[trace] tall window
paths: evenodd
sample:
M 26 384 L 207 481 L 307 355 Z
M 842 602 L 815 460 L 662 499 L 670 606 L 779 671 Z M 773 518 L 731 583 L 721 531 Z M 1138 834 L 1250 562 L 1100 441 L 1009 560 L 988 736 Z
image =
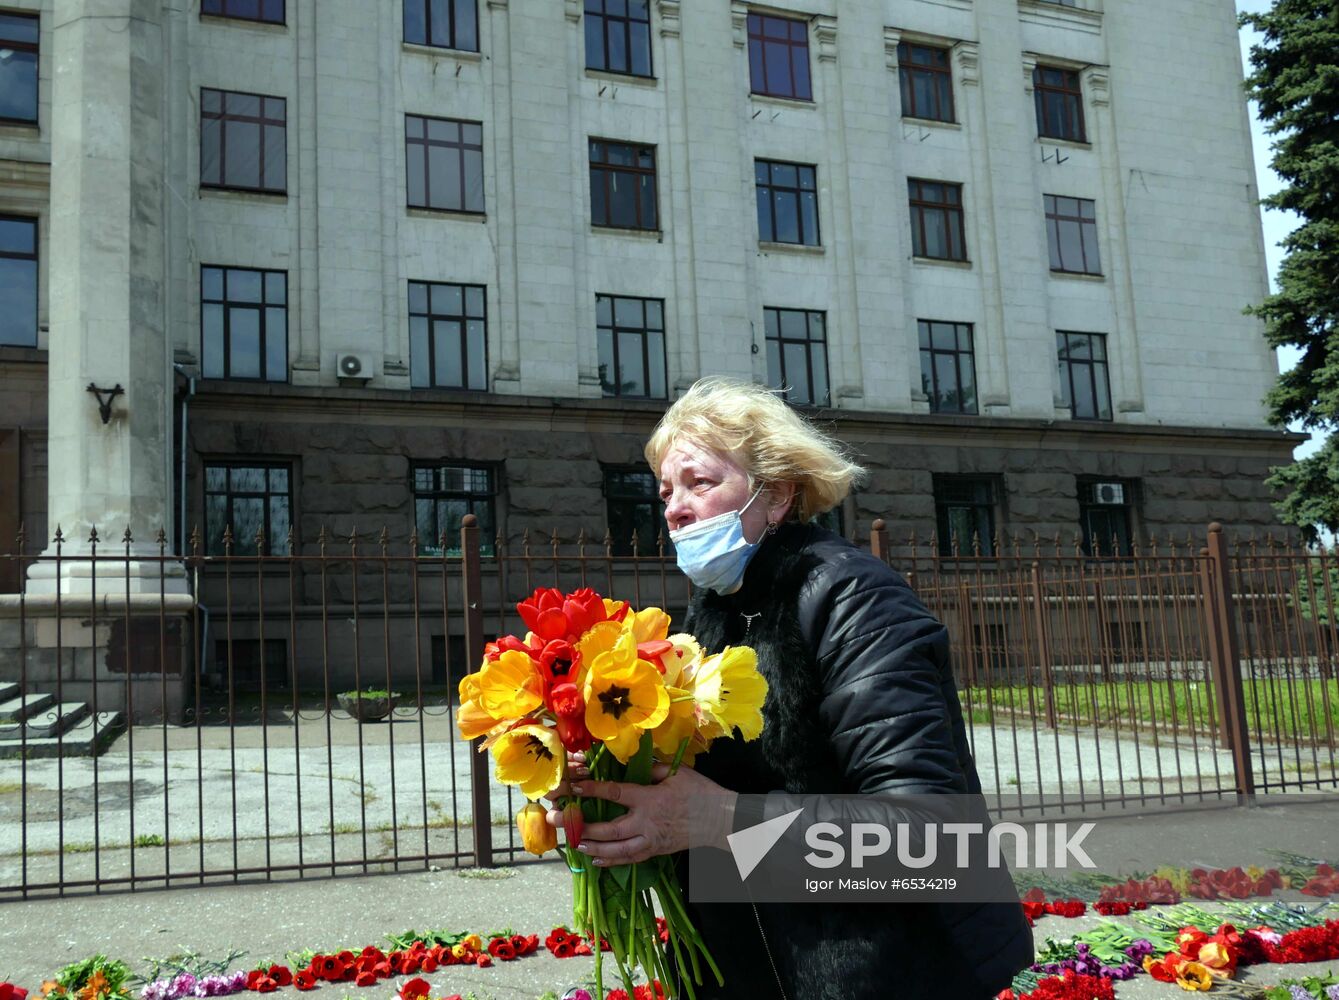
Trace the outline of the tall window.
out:
M 602 295 L 597 295 L 597 335 L 600 378 L 604 396 L 667 398 L 663 300 Z
M 931 412 L 977 414 L 972 325 L 968 324 L 918 320 L 918 326 L 922 387 L 929 399 Z
M 479 51 L 477 4 L 476 0 L 403 0 L 403 26 L 405 43 L 469 51 Z
M 997 481 L 990 477 L 947 475 L 934 475 L 933 486 L 937 523 L 938 549 L 941 556 L 974 556 L 978 552 L 985 557 L 995 556 L 996 548 L 996 523 Z
M 964 213 L 962 203 L 962 184 L 909 179 L 909 204 L 912 232 L 913 254 L 919 257 L 959 261 L 966 261 Z
M 201 270 L 201 295 L 202 371 L 205 378 L 249 379 L 286 382 L 288 375 L 287 316 L 287 275 L 284 271 L 204 266 Z
M 649 5 L 648 0 L 585 0 L 584 20 L 587 68 L 621 74 L 648 77 L 653 75 Z
M 643 557 L 659 555 L 659 540 L 663 534 L 666 555 L 673 555 L 673 549 L 664 520 L 664 505 L 659 497 L 658 484 L 653 474 L 644 468 L 633 468 L 606 466 L 604 470 L 604 491 L 606 502 L 609 532 L 614 554 L 624 556 L 632 555 L 635 543 L 636 554 Z
M 406 151 L 408 207 L 477 213 L 484 212 L 482 124 L 474 122 L 406 115 Z
M 1124 480 L 1104 481 L 1082 478 L 1077 481 L 1082 535 L 1082 549 L 1085 555 L 1093 557 L 1128 556 L 1132 554 L 1132 516 L 1138 483 Z
M 282 193 L 286 191 L 286 100 L 282 98 L 204 88 L 201 92 L 201 185 L 208 187 Z
M 808 101 L 812 99 L 808 45 L 808 26 L 807 21 L 760 14 L 749 14 L 747 20 L 751 89 L 754 94 Z
M 1101 275 L 1101 269 L 1094 200 L 1044 195 L 1050 263 L 1051 271 L 1095 275 Z
M 829 387 L 826 352 L 825 313 L 818 311 L 772 308 L 764 308 L 769 387 L 784 389 L 788 401 L 798 405 L 824 406 L 829 404 Z
M 40 26 L 40 16 L 10 12 L 0 12 L 0 122 L 31 124 L 38 122 L 38 65 Z
M 1105 334 L 1057 332 L 1056 337 L 1062 404 L 1070 409 L 1073 419 L 1112 420 Z
M 658 229 L 655 147 L 626 144 L 590 139 L 589 148 L 592 224 L 596 226 L 649 230 Z
M 759 228 L 759 238 L 763 241 L 818 246 L 820 241 L 815 171 L 814 166 L 755 159 L 755 178 Z
M 409 285 L 409 301 L 411 384 L 415 387 L 456 388 L 487 391 L 486 338 L 486 298 L 484 286 L 412 281 Z
M 205 497 L 206 555 L 290 555 L 288 534 L 292 519 L 291 471 L 287 464 L 255 462 L 232 462 L 205 464 Z M 225 552 L 224 531 L 231 526 L 232 547 Z M 259 551 L 256 542 L 258 531 L 263 531 L 264 547 Z
M 0 215 L 0 345 L 36 347 L 38 330 L 38 273 L 37 220 L 28 217 Z
M 953 123 L 955 118 L 950 57 L 950 49 L 903 41 L 898 44 L 899 75 L 903 117 Z
M 497 529 L 495 515 L 495 476 L 492 467 L 449 463 L 416 463 L 412 469 L 418 551 L 423 555 L 461 556 L 461 522 L 466 514 L 474 514 L 478 522 L 481 555 L 494 555 Z
M 1034 96 L 1038 131 L 1038 136 L 1086 143 L 1081 85 L 1078 71 L 1051 66 L 1037 65 L 1033 71 Z
M 279 24 L 283 24 L 285 20 L 285 0 L 202 0 L 200 13 L 237 19 Z

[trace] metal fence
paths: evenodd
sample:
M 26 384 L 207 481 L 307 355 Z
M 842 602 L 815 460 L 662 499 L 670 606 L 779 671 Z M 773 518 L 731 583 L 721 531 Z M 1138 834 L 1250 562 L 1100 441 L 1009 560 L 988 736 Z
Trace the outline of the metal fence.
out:
M 46 555 L 0 557 L 13 579 L 62 583 L 0 599 L 0 897 L 493 863 L 521 857 L 512 822 L 517 797 L 491 780 L 490 762 L 454 737 L 455 685 L 481 661 L 486 640 L 523 629 L 514 605 L 539 586 L 585 587 L 682 617 L 690 591 L 670 557 L 616 555 L 610 539 L 481 539 L 471 516 L 456 540 L 323 535 L 308 545 L 224 536 L 225 554 L 173 555 L 161 535 L 145 554 L 130 538 L 71 547 L 59 534 Z M 894 544 L 880 521 L 864 543 L 904 574 L 951 633 L 960 694 L 983 784 L 1001 814 L 1146 805 L 1339 788 L 1336 748 L 1339 556 L 1257 543 L 1232 550 L 1214 525 L 1202 544 L 1148 544 L 1128 557 L 1093 560 L 1076 548 L 1014 542 L 993 555 L 941 553 L 935 539 Z

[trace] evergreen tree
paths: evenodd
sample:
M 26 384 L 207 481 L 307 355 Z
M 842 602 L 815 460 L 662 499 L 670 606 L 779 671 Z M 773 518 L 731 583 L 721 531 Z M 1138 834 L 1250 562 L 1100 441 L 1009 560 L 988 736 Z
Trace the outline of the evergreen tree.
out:
M 1251 72 L 1245 84 L 1269 133 L 1274 136 L 1272 166 L 1286 186 L 1263 202 L 1271 207 L 1296 212 L 1303 221 L 1281 244 L 1287 253 L 1278 273 L 1278 291 L 1249 311 L 1263 319 L 1271 347 L 1290 345 L 1303 351 L 1299 364 L 1281 375 L 1267 397 L 1271 421 L 1280 427 L 1296 420 L 1305 429 L 1331 433 L 1319 452 L 1293 464 L 1275 468 L 1267 484 L 1288 494 L 1277 506 L 1281 517 L 1314 537 L 1316 524 L 1339 531 L 1339 434 L 1332 433 L 1339 429 L 1339 3 L 1334 0 L 1276 0 L 1268 12 L 1241 15 L 1241 22 L 1263 32 L 1263 42 L 1250 49 Z

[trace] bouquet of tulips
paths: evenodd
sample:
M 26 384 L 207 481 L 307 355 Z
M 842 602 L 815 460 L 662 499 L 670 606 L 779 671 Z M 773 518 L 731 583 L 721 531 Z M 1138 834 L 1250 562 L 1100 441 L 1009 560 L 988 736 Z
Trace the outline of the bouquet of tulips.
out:
M 529 632 L 522 639 L 508 634 L 487 645 L 481 669 L 461 679 L 457 724 L 462 737 L 493 753 L 497 780 L 518 788 L 531 801 L 517 817 L 525 847 L 538 855 L 557 846 L 556 832 L 545 822 L 545 810 L 534 801 L 549 794 L 565 778 L 569 753 L 583 752 L 591 779 L 649 784 L 657 759 L 673 771 L 707 748 L 714 738 L 738 732 L 745 741 L 759 737 L 767 687 L 749 647 L 734 647 L 706 656 L 692 635 L 670 633 L 670 617 L 658 607 L 638 610 L 585 588 L 570 593 L 540 588 L 516 607 Z M 633 968 L 667 985 L 675 996 L 681 972 L 686 996 L 693 997 L 705 963 L 721 983 L 719 969 L 687 916 L 671 859 L 663 856 L 635 864 L 600 868 L 577 849 L 586 822 L 608 821 L 626 810 L 614 802 L 573 796 L 560 801 L 566 843 L 563 850 L 573 876 L 575 924 L 595 945 L 598 996 L 604 996 L 600 942 L 607 942 L 627 992 L 633 994 Z M 657 903 L 669 930 L 663 941 L 656 925 Z

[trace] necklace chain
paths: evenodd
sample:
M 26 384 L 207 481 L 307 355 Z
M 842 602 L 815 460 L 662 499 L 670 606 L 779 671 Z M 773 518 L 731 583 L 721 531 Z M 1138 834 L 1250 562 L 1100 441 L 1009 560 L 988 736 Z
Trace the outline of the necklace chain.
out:
M 750 613 L 740 612 L 741 616 L 746 621 L 745 637 L 747 637 L 751 629 L 752 624 L 755 619 L 761 616 L 761 612 Z

